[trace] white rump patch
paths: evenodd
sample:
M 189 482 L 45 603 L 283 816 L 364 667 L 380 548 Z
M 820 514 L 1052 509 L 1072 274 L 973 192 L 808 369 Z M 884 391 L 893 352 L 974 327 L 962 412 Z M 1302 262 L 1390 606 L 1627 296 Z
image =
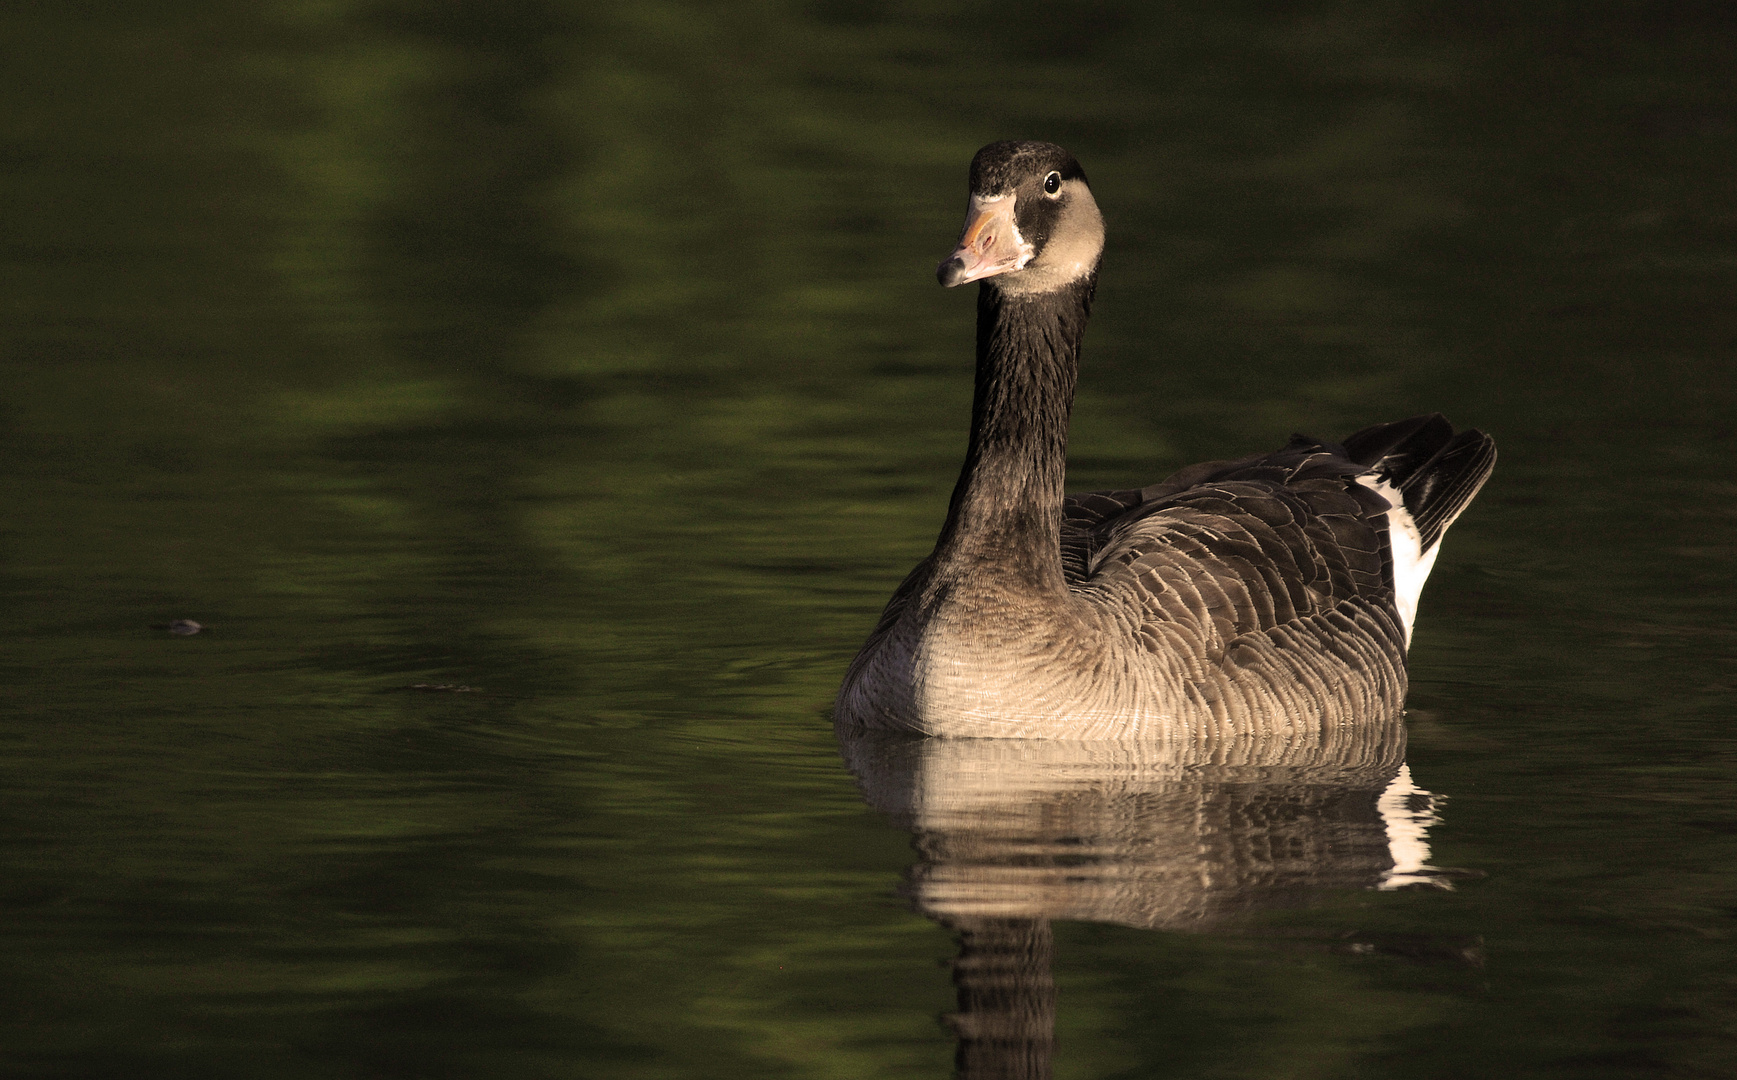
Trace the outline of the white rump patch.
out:
M 1409 646 L 1421 591 L 1431 571 L 1439 549 L 1439 543 L 1426 552 L 1422 551 L 1421 536 L 1412 516 L 1405 508 L 1400 492 L 1378 476 L 1366 473 L 1356 480 L 1391 503 L 1387 513 L 1389 541 L 1394 571 L 1395 600 Z

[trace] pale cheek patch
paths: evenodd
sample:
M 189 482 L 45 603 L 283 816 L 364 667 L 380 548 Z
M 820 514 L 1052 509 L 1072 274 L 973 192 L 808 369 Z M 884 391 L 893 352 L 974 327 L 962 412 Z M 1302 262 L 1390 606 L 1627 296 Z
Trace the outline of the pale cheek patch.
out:
M 1064 181 L 1061 191 L 1068 203 L 1055 232 L 1045 246 L 1042 256 L 1021 274 L 1004 277 L 999 284 L 1004 292 L 1023 294 L 1053 291 L 1084 277 L 1095 269 L 1104 247 L 1104 221 L 1089 188 L 1078 180 Z

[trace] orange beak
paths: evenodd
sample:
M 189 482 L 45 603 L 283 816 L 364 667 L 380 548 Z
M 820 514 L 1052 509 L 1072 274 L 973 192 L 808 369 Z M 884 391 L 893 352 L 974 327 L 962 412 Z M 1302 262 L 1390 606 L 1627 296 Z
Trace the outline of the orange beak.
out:
M 1031 257 L 1032 252 L 1019 233 L 1014 216 L 1015 196 L 1009 194 L 993 199 L 972 195 L 965 226 L 958 244 L 952 254 L 937 267 L 937 277 L 942 286 L 951 287 L 1022 268 Z

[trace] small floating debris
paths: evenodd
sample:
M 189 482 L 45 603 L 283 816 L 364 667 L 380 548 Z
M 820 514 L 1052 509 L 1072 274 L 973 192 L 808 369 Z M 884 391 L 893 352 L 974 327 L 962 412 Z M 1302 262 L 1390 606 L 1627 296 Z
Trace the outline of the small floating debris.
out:
M 458 684 L 437 684 L 419 683 L 411 685 L 408 689 L 427 692 L 456 693 L 468 693 L 479 692 L 477 688 Z
M 179 636 L 189 636 L 199 633 L 206 628 L 199 622 L 188 619 L 176 619 L 168 623 L 152 624 L 151 629 L 167 630 L 171 634 Z

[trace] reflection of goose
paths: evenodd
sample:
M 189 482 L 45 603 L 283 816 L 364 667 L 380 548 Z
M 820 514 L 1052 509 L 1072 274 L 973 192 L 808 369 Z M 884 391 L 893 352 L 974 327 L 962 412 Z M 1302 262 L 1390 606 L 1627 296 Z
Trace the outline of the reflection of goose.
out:
M 836 703 L 839 724 L 944 735 L 1087 738 L 1263 734 L 1352 723 L 1399 707 L 1406 685 L 1404 662 L 1417 600 L 1443 532 L 1473 497 L 1494 466 L 1493 442 L 1475 429 L 1457 433 L 1437 415 L 1364 429 L 1335 446 L 1299 436 L 1272 454 L 1195 466 L 1146 488 L 1063 497 L 1067 430 L 1080 350 L 1103 244 L 1103 223 L 1081 168 L 1064 149 L 1045 143 L 1003 142 L 983 148 L 971 165 L 969 215 L 959 247 L 938 271 L 944 285 L 980 280 L 976 388 L 968 454 L 935 550 L 901 584 L 847 676 Z
M 1319 890 L 1386 888 L 1444 883 L 1424 862 L 1436 799 L 1413 785 L 1403 764 L 1405 733 L 1397 712 L 1367 723 L 1281 739 L 1157 742 L 1078 742 L 1066 740 L 946 740 L 868 733 L 845 736 L 842 749 L 870 804 L 914 830 L 920 861 L 910 872 L 908 890 L 915 908 L 956 932 L 961 950 L 953 968 L 960 1010 L 953 1018 L 960 1077 L 1047 1077 L 1056 1008 L 1051 919 L 1101 921 L 1154 929 L 1210 930 L 1252 911 L 1303 904 Z
M 865 735 L 844 741 L 846 758 L 872 805 L 914 829 L 922 862 L 911 874 L 911 897 L 921 911 L 937 918 L 1055 918 L 1173 929 L 1205 929 L 1243 911 L 1295 904 L 1322 888 L 1373 888 L 1387 884 L 1431 881 L 1425 832 L 1435 818 L 1419 816 L 1412 806 L 1433 807 L 1433 798 L 1413 786 L 1402 764 L 1406 739 L 1401 720 L 1393 718 L 1285 740 L 1228 740 L 1217 744 L 1048 740 L 945 740 Z

